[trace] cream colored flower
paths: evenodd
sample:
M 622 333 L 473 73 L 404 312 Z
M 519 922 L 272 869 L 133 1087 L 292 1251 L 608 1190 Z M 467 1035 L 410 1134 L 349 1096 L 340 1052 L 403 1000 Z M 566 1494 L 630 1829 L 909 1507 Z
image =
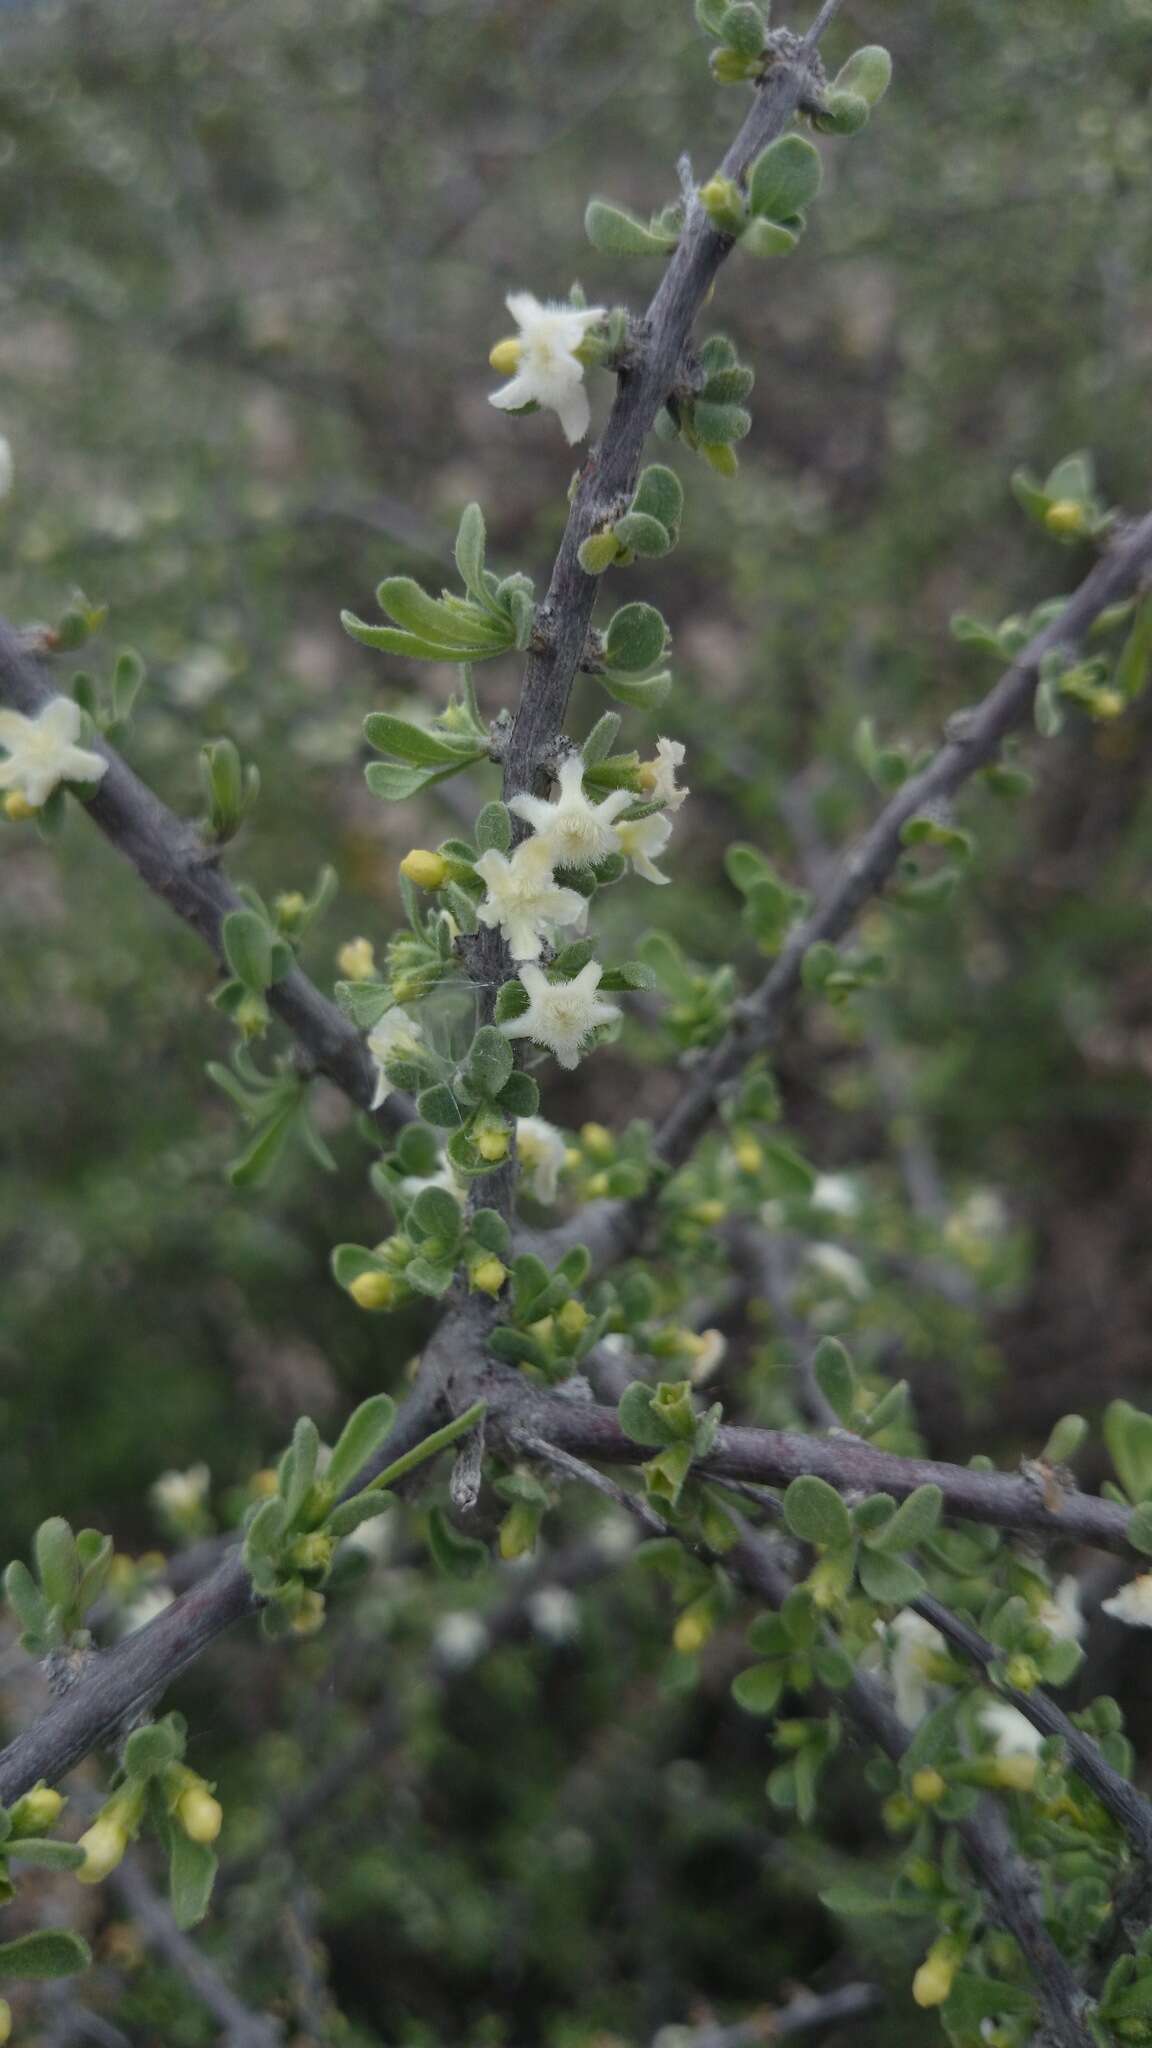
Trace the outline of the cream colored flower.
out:
M 12 710 L 0 710 L 0 744 L 6 751 L 6 758 L 0 760 L 0 789 L 17 792 L 30 805 L 38 810 L 61 783 L 70 781 L 93 786 L 103 778 L 109 764 L 100 755 L 76 745 L 83 725 L 80 706 L 68 697 L 54 696 L 33 719 Z
M 938 1630 L 908 1607 L 899 1611 L 890 1623 L 890 1635 L 896 1638 L 890 1653 L 889 1669 L 897 1715 L 906 1727 L 915 1728 L 929 1711 L 932 1659 L 946 1651 L 945 1640 Z
M 400 1054 L 415 1050 L 423 1035 L 422 1026 L 401 1007 L 395 1005 L 382 1016 L 369 1035 L 367 1041 L 368 1049 L 378 1068 L 377 1084 L 371 1107 L 375 1110 L 385 1101 L 393 1086 L 385 1073 L 386 1062 Z
M 642 788 L 647 799 L 661 803 L 669 810 L 678 810 L 690 792 L 676 786 L 676 771 L 684 761 L 686 749 L 683 743 L 662 737 L 657 740 L 656 756 L 653 761 L 641 764 L 639 773 Z
M 1055 1639 L 1080 1642 L 1086 1631 L 1087 1623 L 1081 1609 L 1079 1584 L 1074 1575 L 1068 1574 L 1061 1578 L 1053 1590 L 1052 1597 L 1044 1602 L 1037 1612 L 1037 1618 Z
M 576 353 L 589 328 L 605 316 L 603 307 L 579 308 L 570 305 L 540 302 L 529 292 L 510 293 L 505 301 L 519 328 L 515 373 L 507 384 L 488 396 L 490 404 L 511 411 L 533 403 L 556 413 L 570 445 L 585 437 L 590 423 L 590 406 L 584 382 L 584 366 Z
M 646 817 L 633 821 L 623 820 L 616 827 L 620 851 L 630 862 L 635 872 L 643 878 L 655 884 L 666 884 L 672 879 L 654 865 L 655 858 L 661 854 L 671 835 L 673 821 L 663 813 L 654 813 Z
M 209 1492 L 211 1476 L 207 1463 L 199 1463 L 184 1471 L 170 1470 L 160 1475 L 149 1490 L 151 1500 L 160 1512 L 176 1520 L 193 1516 L 204 1506 Z
M 1102 1611 L 1127 1625 L 1135 1627 L 1152 1627 L 1152 1571 L 1139 1575 L 1123 1586 L 1115 1595 L 1101 1603 Z
M 475 871 L 485 883 L 489 894 L 477 910 L 478 920 L 489 928 L 500 926 L 514 960 L 538 960 L 545 939 L 552 927 L 578 924 L 584 916 L 588 905 L 579 892 L 556 884 L 546 842 L 539 837 L 527 839 L 509 856 L 495 849 L 488 850 L 475 864 Z
M 584 761 L 578 753 L 572 753 L 562 764 L 558 773 L 559 792 L 554 803 L 525 793 L 512 798 L 509 808 L 529 824 L 553 866 L 580 868 L 591 866 L 620 850 L 620 837 L 613 820 L 634 801 L 631 791 L 615 790 L 599 804 L 592 804 L 583 791 Z
M 559 1173 L 565 1162 L 567 1148 L 564 1136 L 551 1124 L 539 1116 L 527 1116 L 517 1119 L 516 1134 L 517 1157 L 526 1174 L 529 1190 L 536 1200 L 546 1205 L 554 1204 L 557 1194 Z
M 993 1738 L 997 1756 L 1004 1757 L 1018 1754 L 1036 1755 L 1045 1737 L 1018 1709 L 1004 1701 L 991 1701 L 979 1709 L 978 1720 Z
M 508 1037 L 524 1036 L 553 1053 L 562 1067 L 571 1070 L 577 1066 L 582 1043 L 598 1026 L 615 1021 L 621 1015 L 617 1006 L 600 1000 L 596 993 L 603 971 L 599 962 L 589 961 L 575 978 L 566 982 L 550 983 L 541 968 L 525 963 L 519 977 L 529 997 L 529 1009 L 519 1018 L 507 1021 L 500 1027 Z

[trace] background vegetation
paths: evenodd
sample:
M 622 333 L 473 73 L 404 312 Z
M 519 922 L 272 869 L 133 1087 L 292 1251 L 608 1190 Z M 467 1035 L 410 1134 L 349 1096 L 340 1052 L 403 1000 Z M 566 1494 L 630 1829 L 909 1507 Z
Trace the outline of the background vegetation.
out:
M 198 745 L 227 730 L 261 766 L 266 789 L 231 868 L 270 888 L 306 887 L 329 858 L 342 887 L 305 960 L 327 982 L 341 941 L 391 927 L 398 855 L 451 829 L 450 813 L 378 806 L 361 779 L 361 717 L 443 686 L 353 645 L 336 621 L 395 571 L 436 577 L 464 501 L 483 499 L 494 561 L 547 574 L 572 465 L 549 416 L 511 425 L 485 403 L 506 289 L 644 296 L 644 266 L 623 276 L 582 240 L 583 200 L 598 191 L 647 211 L 670 197 L 682 147 L 702 177 L 729 138 L 739 94 L 716 91 L 686 6 L 506 0 L 285 0 L 269 11 L 207 1 L 47 0 L 5 9 L 0 96 L 0 416 L 16 478 L 0 509 L 0 611 L 18 621 L 57 616 L 74 585 L 112 608 L 101 662 L 131 643 L 150 672 L 131 757 L 176 807 L 195 811 Z M 754 430 L 733 484 L 698 469 L 676 566 L 651 565 L 646 591 L 672 618 L 679 659 L 666 728 L 689 741 L 690 787 L 663 913 L 698 960 L 755 965 L 721 861 L 731 838 L 754 838 L 798 883 L 876 804 L 853 748 L 863 716 L 888 740 L 925 744 L 991 677 L 947 631 L 953 610 L 997 618 L 1069 586 L 1081 567 L 1026 528 L 1006 479 L 1091 445 L 1110 501 L 1141 506 L 1149 479 L 1151 0 L 858 2 L 832 42 L 889 46 L 897 84 L 862 144 L 827 153 L 828 194 L 787 265 L 729 267 L 714 310 L 758 371 Z M 815 1896 L 840 1864 L 885 1854 L 845 1759 L 820 1841 L 765 1803 L 766 1738 L 727 1695 L 739 1643 L 718 1632 L 697 1661 L 672 1651 L 664 1596 L 641 1572 L 587 1555 L 571 1508 L 552 1530 L 526 1623 L 472 1664 L 458 1616 L 506 1597 L 432 1580 L 416 1543 L 374 1571 L 315 1645 L 279 1652 L 231 1642 L 185 1686 L 201 1768 L 219 1780 L 238 1857 L 279 1805 L 359 1734 L 372 1764 L 229 1888 L 207 1938 L 253 2005 L 284 2013 L 296 2038 L 412 2048 L 632 2048 L 705 2007 L 737 2018 L 798 1984 L 869 1974 L 892 1988 L 886 2013 L 851 2029 L 861 2046 L 935 2039 L 936 2021 L 910 2007 L 902 1936 L 862 1934 L 852 1955 Z M 864 1332 L 913 1383 L 926 1444 L 949 1457 L 1035 1448 L 1057 1414 L 1148 1394 L 1150 707 L 1123 719 L 1046 745 L 1036 796 L 1022 807 L 975 799 L 980 852 L 947 917 L 904 921 L 892 983 L 852 1013 L 822 1011 L 780 1063 L 791 1134 L 825 1175 L 852 1175 L 856 1214 L 826 1214 L 820 1235 L 863 1257 L 866 1291 L 812 1283 L 825 1326 Z M 202 1069 L 222 1041 L 205 957 L 74 814 L 58 848 L 8 827 L 0 851 L 0 1551 L 17 1555 L 44 1513 L 97 1522 L 135 1555 L 164 1539 L 146 1495 L 161 1470 L 208 1461 L 219 1519 L 301 1409 L 332 1422 L 370 1390 L 401 1385 L 421 1328 L 363 1317 L 327 1277 L 332 1242 L 371 1239 L 363 1150 L 335 1093 L 320 1105 L 340 1175 L 293 1160 L 268 1196 L 237 1195 L 223 1177 L 236 1125 Z M 187 1986 L 114 1929 L 103 1938 L 104 2008 L 132 2040 L 192 2048 L 219 2032 Z M 569 1126 L 659 1112 L 678 1084 L 653 1050 L 642 1073 L 611 1052 L 553 1084 L 547 1112 Z M 779 1332 L 766 1305 L 758 1345 L 734 1347 L 724 1368 L 764 1420 L 782 1413 Z M 1141 1639 L 1104 1625 L 1087 1690 L 1120 1689 L 1140 1739 Z M 607 1574 L 594 1598 L 560 1587 L 594 1566 Z M 499 702 L 515 672 L 495 663 L 480 683 Z

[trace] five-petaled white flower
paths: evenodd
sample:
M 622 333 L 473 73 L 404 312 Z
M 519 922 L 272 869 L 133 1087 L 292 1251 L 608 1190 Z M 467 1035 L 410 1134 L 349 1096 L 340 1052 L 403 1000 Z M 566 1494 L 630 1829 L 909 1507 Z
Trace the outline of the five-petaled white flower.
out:
M 658 812 L 637 820 L 622 820 L 615 828 L 619 842 L 619 850 L 630 862 L 635 872 L 643 878 L 655 884 L 666 884 L 672 879 L 656 867 L 653 860 L 662 853 L 671 835 L 673 822 L 666 814 Z
M 1115 1595 L 1101 1603 L 1102 1611 L 1132 1627 L 1152 1627 L 1152 1571 L 1138 1575 L 1123 1586 Z
M 0 745 L 7 750 L 7 758 L 0 760 L 0 789 L 15 791 L 32 807 L 39 809 L 62 782 L 96 784 L 105 774 L 109 764 L 101 756 L 76 744 L 83 726 L 80 706 L 68 697 L 54 696 L 34 719 L 11 710 L 0 710 Z
M 383 1103 L 393 1087 L 385 1071 L 386 1062 L 398 1054 L 415 1049 L 423 1034 L 422 1026 L 401 1007 L 397 1006 L 390 1009 L 382 1016 L 369 1035 L 367 1042 L 368 1049 L 378 1068 L 377 1085 L 371 1106 L 374 1110 Z
M 991 1701 L 980 1708 L 978 1717 L 981 1724 L 993 1738 L 996 1753 L 1000 1758 L 1018 1754 L 1036 1755 L 1044 1739 L 1043 1733 L 1038 1729 L 1016 1708 L 1004 1701 Z
M 527 963 L 521 968 L 519 977 L 530 999 L 528 1009 L 521 1017 L 505 1022 L 501 1028 L 508 1037 L 526 1037 L 554 1053 L 560 1065 L 569 1070 L 576 1068 L 582 1043 L 598 1026 L 613 1022 L 621 1015 L 617 1006 L 603 1001 L 596 994 L 603 971 L 600 963 L 590 960 L 572 980 L 553 984 L 539 967 Z
M 518 1160 L 525 1170 L 529 1190 L 536 1200 L 548 1206 L 556 1201 L 559 1173 L 565 1162 L 567 1148 L 563 1136 L 552 1124 L 537 1116 L 527 1116 L 518 1119 L 516 1129 L 516 1147 Z
M 210 1467 L 202 1462 L 183 1470 L 169 1470 L 160 1475 L 152 1484 L 149 1490 L 151 1500 L 162 1513 L 177 1520 L 196 1514 L 207 1500 L 211 1479 Z
M 579 868 L 594 865 L 620 849 L 620 839 L 613 820 L 634 801 L 631 791 L 615 790 L 599 804 L 592 804 L 583 791 L 584 761 L 578 752 L 565 758 L 558 772 L 559 793 L 554 803 L 525 793 L 512 798 L 509 808 L 529 824 L 552 865 Z
M 556 412 L 569 444 L 577 442 L 587 433 L 590 421 L 590 406 L 584 383 L 584 366 L 575 353 L 589 328 L 604 316 L 604 308 L 540 302 L 529 292 L 513 292 L 505 301 L 519 328 L 517 368 L 510 381 L 488 397 L 493 406 L 510 411 L 533 403 Z
M 1074 1575 L 1068 1574 L 1061 1578 L 1053 1590 L 1052 1597 L 1042 1603 L 1036 1617 L 1055 1639 L 1081 1641 L 1086 1631 L 1087 1623 L 1081 1608 L 1079 1583 Z
M 895 1615 L 890 1625 L 890 1636 L 896 1638 L 890 1653 L 889 1667 L 898 1717 L 906 1727 L 916 1727 L 928 1711 L 934 1657 L 946 1651 L 946 1643 L 940 1632 L 909 1608 L 904 1608 Z
M 683 743 L 662 737 L 657 740 L 656 758 L 652 761 L 640 765 L 640 777 L 645 796 L 649 800 L 659 802 L 671 810 L 678 810 L 690 792 L 676 787 L 676 771 L 684 761 L 686 749 Z
M 516 961 L 536 960 L 551 926 L 577 924 L 586 914 L 587 900 L 576 891 L 556 884 L 546 842 L 532 837 L 517 847 L 510 857 L 495 849 L 488 850 L 475 864 L 475 871 L 487 885 L 487 899 L 476 909 L 479 921 L 490 928 L 499 926 L 507 940 L 512 957 Z

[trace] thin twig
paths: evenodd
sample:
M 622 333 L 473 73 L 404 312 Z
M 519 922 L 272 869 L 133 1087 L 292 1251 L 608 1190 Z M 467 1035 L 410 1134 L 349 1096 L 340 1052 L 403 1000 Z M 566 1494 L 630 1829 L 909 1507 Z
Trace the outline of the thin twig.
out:
M 279 2048 L 284 2033 L 280 2024 L 246 2006 L 195 1942 L 179 1928 L 168 1906 L 152 1886 L 137 1855 L 132 1854 L 112 1874 L 108 1882 L 144 1938 L 179 1973 L 207 2011 L 226 2028 L 229 2048 Z

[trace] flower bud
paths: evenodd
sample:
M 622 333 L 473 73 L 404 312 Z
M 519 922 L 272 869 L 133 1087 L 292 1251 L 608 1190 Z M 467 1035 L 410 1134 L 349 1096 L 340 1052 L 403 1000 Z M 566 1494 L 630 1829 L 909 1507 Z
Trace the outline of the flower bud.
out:
M 500 374 L 507 377 L 514 375 L 519 365 L 522 352 L 522 343 L 518 337 L 506 337 L 495 344 L 489 354 L 489 365 Z
M 673 1633 L 673 1645 L 680 1654 L 693 1655 L 700 1649 L 713 1633 L 714 1622 L 706 1602 L 696 1602 L 682 1613 L 677 1620 Z
M 10 2006 L 6 2000 L 0 1998 L 0 2044 L 6 2043 L 11 2038 L 12 2022 L 12 2015 Z
M 995 1760 L 995 1783 L 1002 1788 L 1023 1792 L 1031 1792 L 1034 1788 L 1039 1766 L 1036 1756 L 1019 1751 Z
M 307 1590 L 304 1595 L 292 1618 L 291 1626 L 294 1634 L 302 1637 L 317 1633 L 325 1621 L 326 1603 L 323 1594 L 313 1590 Z
M 448 865 L 441 854 L 425 849 L 414 848 L 407 853 L 400 863 L 400 873 L 420 888 L 430 891 L 439 890 L 448 876 Z
M 734 1154 L 737 1165 L 742 1172 L 753 1175 L 762 1168 L 764 1155 L 761 1147 L 754 1139 L 745 1138 L 734 1147 Z
M 528 1325 L 528 1334 L 544 1345 L 549 1344 L 552 1340 L 555 1330 L 555 1318 L 549 1314 Z
M 42 1836 L 56 1823 L 66 1802 L 60 1793 L 41 1781 L 15 1803 L 10 1814 L 13 1836 Z
M 725 1205 L 721 1200 L 710 1199 L 694 1204 L 687 1212 L 690 1219 L 708 1227 L 713 1227 L 723 1221 L 726 1213 Z
M 1040 1676 L 1038 1667 L 1031 1657 L 1018 1653 L 1008 1659 L 1005 1668 L 1005 1677 L 1008 1684 L 1019 1691 L 1028 1692 L 1034 1689 Z
M 380 1271 L 365 1271 L 349 1284 L 348 1291 L 359 1307 L 371 1311 L 378 1312 L 388 1309 L 395 1299 L 396 1283 L 391 1275 Z
M 204 1783 L 198 1780 L 182 1793 L 176 1804 L 175 1815 L 185 1834 L 194 1842 L 204 1845 L 214 1843 L 220 1832 L 223 1819 L 223 1809 Z
M 884 1823 L 891 1833 L 906 1833 L 915 1823 L 918 1817 L 915 1803 L 905 1794 L 901 1792 L 890 1795 L 884 1802 L 881 1810 Z
M 479 1127 L 475 1135 L 476 1148 L 482 1158 L 490 1164 L 497 1164 L 506 1158 L 509 1150 L 509 1135 L 506 1128 L 496 1125 L 488 1125 Z
M 918 1769 L 913 1775 L 911 1781 L 911 1791 L 914 1798 L 920 1805 L 935 1805 L 945 1796 L 947 1789 L 946 1781 L 938 1771 L 930 1767 Z
M 587 1183 L 586 1191 L 589 1199 L 598 1199 L 605 1196 L 609 1193 L 609 1181 L 606 1173 L 600 1171 L 590 1177 Z
M 267 1027 L 269 1019 L 268 1009 L 263 997 L 251 991 L 242 999 L 234 1013 L 234 1021 L 244 1037 L 249 1038 L 261 1036 Z
M 580 1135 L 585 1151 L 594 1159 L 603 1162 L 612 1159 L 615 1149 L 615 1143 L 611 1132 L 602 1124 L 595 1122 L 587 1122 L 581 1128 Z
M 933 1945 L 914 1977 L 912 1989 L 915 2002 L 924 2009 L 943 2004 L 949 1996 L 960 1960 L 958 1945 L 953 1937 L 945 1937 Z
M 376 972 L 375 952 L 372 943 L 364 937 L 357 937 L 341 947 L 337 955 L 337 965 L 343 977 L 354 982 L 372 979 Z
M 1078 499 L 1059 499 L 1050 504 L 1044 516 L 1044 523 L 1049 532 L 1061 537 L 1075 537 L 1085 533 L 1088 524 L 1086 509 Z
M 507 1278 L 507 1268 L 499 1258 L 493 1255 L 479 1261 L 469 1269 L 469 1286 L 474 1291 L 479 1291 L 494 1297 L 499 1294 Z
M 556 1318 L 557 1328 L 564 1337 L 574 1341 L 581 1335 L 590 1318 L 588 1310 L 581 1302 L 575 1299 L 570 1299 L 559 1312 Z
M 119 1865 L 127 1849 L 129 1836 L 121 1815 L 107 1809 L 80 1838 L 77 1846 L 84 1851 L 85 1862 L 75 1873 L 79 1883 L 98 1884 Z
M 332 1562 L 335 1546 L 333 1538 L 320 1529 L 302 1537 L 292 1546 L 291 1559 L 299 1571 L 312 1573 L 327 1571 Z
M 724 234 L 739 235 L 745 219 L 745 201 L 739 186 L 731 179 L 715 176 L 699 189 L 699 198 L 714 227 Z
M 275 898 L 274 907 L 277 920 L 282 929 L 288 931 L 296 930 L 307 909 L 307 900 L 300 891 L 282 893 Z
M 26 822 L 36 817 L 36 807 L 30 804 L 22 794 L 14 790 L 5 795 L 3 806 L 5 816 L 12 822 Z

